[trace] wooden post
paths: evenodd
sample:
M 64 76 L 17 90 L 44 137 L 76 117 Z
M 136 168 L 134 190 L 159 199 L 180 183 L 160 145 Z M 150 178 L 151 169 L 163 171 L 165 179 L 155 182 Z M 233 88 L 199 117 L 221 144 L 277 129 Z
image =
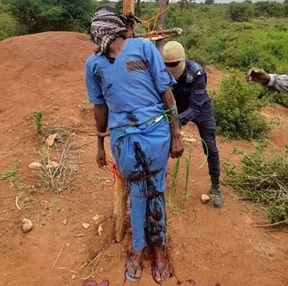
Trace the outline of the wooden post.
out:
M 156 22 L 156 27 L 155 27 L 157 31 L 165 30 L 164 29 L 164 28 L 167 16 L 167 8 L 168 10 L 169 4 L 169 0 L 160 0 L 159 13 L 162 13 L 159 17 Z M 162 52 L 165 40 L 163 39 L 156 41 L 156 46 L 160 53 L 162 54 Z M 165 11 L 166 9 L 166 12 L 163 11 Z
M 127 210 L 127 199 L 128 199 L 126 187 L 126 181 L 122 178 L 120 174 L 115 174 L 114 197 L 114 201 L 113 224 L 113 234 L 115 242 L 119 242 L 123 239 L 125 231 L 125 221 Z M 135 0 L 123 0 L 123 14 L 126 15 L 131 11 L 134 15 L 135 7 Z M 133 26 L 128 32 L 128 37 L 133 36 Z
M 123 0 L 123 13 L 126 17 L 129 13 L 135 13 L 135 0 Z M 129 27 L 128 30 L 127 34 L 127 38 L 130 38 L 134 36 L 134 31 L 133 27 Z
M 119 242 L 123 239 L 125 231 L 125 221 L 127 210 L 127 199 L 128 199 L 126 187 L 126 182 L 119 174 L 115 174 L 114 196 L 114 203 L 113 224 L 113 230 L 114 230 L 113 234 L 115 242 Z

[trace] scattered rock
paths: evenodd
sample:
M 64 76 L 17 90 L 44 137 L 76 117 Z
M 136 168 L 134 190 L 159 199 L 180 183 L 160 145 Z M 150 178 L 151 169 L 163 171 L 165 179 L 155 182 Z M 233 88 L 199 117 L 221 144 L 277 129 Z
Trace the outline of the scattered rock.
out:
M 100 224 L 97 231 L 99 236 L 101 235 L 103 231 L 102 224 Z
M 65 219 L 62 221 L 64 225 L 66 225 L 68 221 L 69 220 Z
M 54 134 L 50 135 L 49 135 L 46 140 L 46 144 L 49 146 L 52 146 L 54 143 L 57 136 L 57 133 Z
M 35 170 L 40 168 L 44 166 L 40 163 L 38 162 L 33 162 L 29 164 L 29 168 Z
M 206 194 L 202 194 L 201 197 L 201 201 L 203 204 L 207 204 L 210 200 L 210 196 Z
M 85 229 L 88 229 L 90 226 L 90 224 L 88 223 L 82 223 L 82 227 Z
M 74 280 L 75 280 L 77 276 L 74 272 L 74 274 L 72 274 L 71 279 Z
M 99 215 L 97 214 L 93 217 L 91 218 L 95 221 L 96 225 L 102 218 L 103 220 L 103 215 Z
M 33 226 L 32 221 L 28 219 L 24 218 L 22 221 L 23 225 L 22 224 L 22 229 L 24 233 L 27 233 L 32 230 Z

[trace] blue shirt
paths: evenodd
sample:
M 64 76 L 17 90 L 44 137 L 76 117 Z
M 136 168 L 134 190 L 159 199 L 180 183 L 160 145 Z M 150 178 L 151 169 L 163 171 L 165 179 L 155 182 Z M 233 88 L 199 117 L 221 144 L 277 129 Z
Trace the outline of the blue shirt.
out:
M 91 55 L 86 62 L 86 85 L 88 93 L 88 98 L 90 102 L 97 105 L 106 103 L 109 109 L 108 128 L 112 128 L 142 124 L 154 117 L 163 113 L 164 107 L 160 94 L 176 83 L 175 79 L 167 69 L 159 52 L 152 42 L 146 39 L 138 38 L 132 38 L 126 40 L 122 50 L 113 63 L 109 63 L 109 60 L 104 56 Z

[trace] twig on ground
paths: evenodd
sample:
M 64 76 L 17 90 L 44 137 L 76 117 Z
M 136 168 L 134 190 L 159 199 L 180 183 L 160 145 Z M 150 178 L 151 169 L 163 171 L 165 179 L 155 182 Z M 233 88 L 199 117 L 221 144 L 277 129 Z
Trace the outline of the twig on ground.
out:
M 16 207 L 19 208 L 17 209 L 21 211 L 21 209 L 18 203 L 18 196 L 16 196 L 15 201 Z
M 6 229 L 2 232 L 0 233 L 0 237 L 7 231 L 10 229 L 8 228 Z
M 282 220 L 284 221 L 280 221 L 270 224 L 261 224 L 263 225 L 259 224 L 253 226 L 257 227 L 271 227 L 287 223 L 288 225 L 288 220 Z
M 59 258 L 62 252 L 64 246 L 64 244 L 61 248 L 59 253 L 51 268 L 51 271 L 53 269 Z
M 14 197 L 16 195 L 11 195 L 9 196 L 5 196 L 0 198 L 0 199 L 4 199 Z
M 92 143 L 96 142 L 94 138 L 93 140 L 91 140 L 87 142 L 82 144 L 83 145 L 78 146 L 75 148 L 72 149 L 78 149 L 76 150 L 81 149 L 86 146 Z

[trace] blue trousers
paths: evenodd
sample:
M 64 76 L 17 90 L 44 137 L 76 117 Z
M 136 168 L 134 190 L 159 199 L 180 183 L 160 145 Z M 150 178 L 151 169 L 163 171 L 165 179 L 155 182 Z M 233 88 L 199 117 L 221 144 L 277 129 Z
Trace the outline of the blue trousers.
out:
M 166 222 L 164 193 L 166 186 L 165 178 L 167 169 L 167 164 L 170 151 L 170 127 L 164 118 L 160 121 L 149 125 L 143 124 L 137 127 L 121 128 L 110 130 L 110 143 L 113 156 L 122 175 L 127 180 L 127 187 L 130 198 L 130 211 L 133 239 L 133 248 L 137 251 L 142 251 L 147 244 L 160 246 L 166 244 Z

